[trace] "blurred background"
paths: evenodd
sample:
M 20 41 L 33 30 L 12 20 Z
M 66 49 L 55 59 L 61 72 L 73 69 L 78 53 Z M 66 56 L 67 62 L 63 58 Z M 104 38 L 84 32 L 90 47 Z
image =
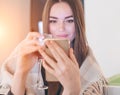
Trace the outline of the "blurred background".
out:
M 84 3 L 85 19 L 86 25 L 86 31 L 89 44 L 93 51 L 99 64 L 100 64 L 102 70 L 106 77 L 109 77 L 115 74 L 116 74 L 120 73 L 120 42 L 120 26 L 119 28 L 120 22 L 120 8 L 119 3 L 120 5 L 120 0 L 86 0 L 82 3 Z M 0 0 L 0 68 L 4 61 L 9 55 L 19 42 L 25 38 L 28 32 L 33 31 L 38 31 L 38 27 L 37 24 L 39 20 L 41 20 L 42 11 L 46 0 Z

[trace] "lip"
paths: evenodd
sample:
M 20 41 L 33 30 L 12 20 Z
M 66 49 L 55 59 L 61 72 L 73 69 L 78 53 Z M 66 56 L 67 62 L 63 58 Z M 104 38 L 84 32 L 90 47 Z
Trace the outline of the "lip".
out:
M 68 37 L 68 34 L 63 34 L 61 35 L 55 35 L 58 37 L 64 37 L 64 38 Z

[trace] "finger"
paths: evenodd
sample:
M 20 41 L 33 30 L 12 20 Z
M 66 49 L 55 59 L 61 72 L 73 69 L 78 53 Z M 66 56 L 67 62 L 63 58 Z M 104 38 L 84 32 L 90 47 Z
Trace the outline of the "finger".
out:
M 38 46 L 30 46 L 32 47 L 22 48 L 21 49 L 19 52 L 20 52 L 20 56 L 21 54 L 22 56 L 30 54 L 35 52 L 39 50 L 40 47 Z M 22 51 L 22 52 L 21 53 L 21 51 Z
M 41 37 L 40 36 L 39 32 L 29 32 L 26 38 L 26 39 L 30 39 L 31 40 L 37 38 Z
M 70 57 L 75 64 L 77 67 L 78 65 L 78 63 L 75 56 L 72 48 L 70 48 Z
M 29 40 L 31 41 L 24 41 L 20 44 L 18 49 L 19 53 L 19 54 L 24 55 L 26 55 L 34 52 L 38 52 L 39 48 L 41 48 L 41 46 L 40 46 L 38 41 L 34 40 Z
M 39 50 L 40 53 L 44 59 L 53 69 L 58 68 L 56 63 L 55 60 L 54 60 L 43 51 L 42 48 L 40 49 Z
M 53 68 L 51 68 L 44 60 L 43 65 L 43 66 L 45 69 L 46 70 L 50 73 L 54 75 L 55 75 L 55 72 Z
M 61 57 L 65 55 L 61 52 L 59 55 L 58 50 L 62 50 L 61 49 L 56 43 L 56 46 L 54 46 L 55 42 L 53 44 L 52 41 L 48 41 L 47 43 L 46 41 L 46 44 L 51 52 L 53 56 L 57 62 L 63 61 L 64 59 L 65 58 Z M 63 54 L 62 56 L 60 55 Z
M 36 46 L 40 46 L 40 45 L 39 41 L 35 40 L 29 40 L 31 41 L 27 41 L 23 44 L 26 44 L 26 46 L 33 46 L 31 45 Z

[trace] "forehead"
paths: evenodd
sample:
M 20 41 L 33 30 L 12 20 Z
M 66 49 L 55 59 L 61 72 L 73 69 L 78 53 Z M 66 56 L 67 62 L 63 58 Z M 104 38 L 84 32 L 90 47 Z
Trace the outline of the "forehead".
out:
M 70 15 L 73 15 L 72 9 L 70 7 L 66 2 L 57 2 L 59 3 L 55 3 L 51 8 L 50 12 L 50 16 L 59 17 L 59 18 L 63 18 Z

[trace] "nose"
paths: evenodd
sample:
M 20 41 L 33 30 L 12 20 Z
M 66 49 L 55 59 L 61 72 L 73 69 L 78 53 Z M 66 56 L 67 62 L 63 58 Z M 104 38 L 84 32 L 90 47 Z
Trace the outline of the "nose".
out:
M 57 31 L 61 32 L 64 32 L 65 28 L 64 22 L 62 21 L 59 22 L 59 28 L 58 26 L 59 30 Z

